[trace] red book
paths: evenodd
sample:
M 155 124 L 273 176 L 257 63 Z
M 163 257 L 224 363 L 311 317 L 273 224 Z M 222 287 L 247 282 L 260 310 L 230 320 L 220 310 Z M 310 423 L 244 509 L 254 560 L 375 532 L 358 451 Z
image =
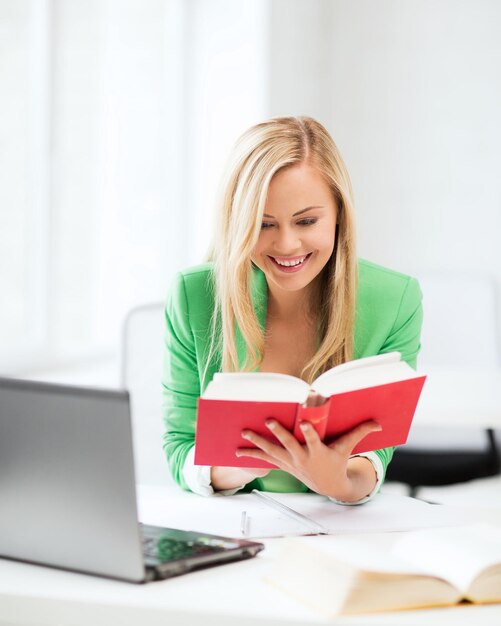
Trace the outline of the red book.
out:
M 301 379 L 286 375 L 267 373 L 217 373 L 198 402 L 195 456 L 195 464 L 200 465 L 268 468 L 274 466 L 260 460 L 234 455 L 237 448 L 254 447 L 251 443 L 240 436 L 243 429 L 250 429 L 272 441 L 277 441 L 265 424 L 266 419 L 273 417 L 296 436 L 301 443 L 305 441 L 299 426 L 302 421 L 311 422 L 324 442 L 329 443 L 362 422 L 373 419 L 382 426 L 382 430 L 368 435 L 353 449 L 352 454 L 405 444 L 426 376 L 417 374 L 407 363 L 401 360 L 398 351 L 356 360 L 334 367 L 317 378 L 311 387 Z

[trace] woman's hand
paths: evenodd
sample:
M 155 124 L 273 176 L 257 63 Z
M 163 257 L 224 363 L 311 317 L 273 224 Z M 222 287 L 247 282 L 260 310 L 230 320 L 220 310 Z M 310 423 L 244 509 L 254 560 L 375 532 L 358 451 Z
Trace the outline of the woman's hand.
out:
M 377 478 L 371 462 L 367 459 L 360 457 L 350 458 L 351 452 L 358 442 L 371 432 L 382 430 L 381 426 L 372 420 L 359 425 L 330 444 L 324 444 L 313 427 L 307 422 L 302 422 L 300 426 L 305 438 L 305 444 L 301 444 L 293 435 L 275 420 L 268 419 L 266 425 L 282 445 L 278 445 L 251 431 L 243 431 L 242 436 L 255 444 L 258 448 L 240 448 L 237 452 L 237 456 L 246 456 L 267 461 L 294 476 L 317 493 L 347 502 L 356 501 L 370 493 L 376 484 Z
M 263 477 L 269 473 L 270 469 L 256 468 L 224 467 L 211 467 L 211 485 L 215 491 L 221 490 L 232 489 L 243 486 L 256 478 Z

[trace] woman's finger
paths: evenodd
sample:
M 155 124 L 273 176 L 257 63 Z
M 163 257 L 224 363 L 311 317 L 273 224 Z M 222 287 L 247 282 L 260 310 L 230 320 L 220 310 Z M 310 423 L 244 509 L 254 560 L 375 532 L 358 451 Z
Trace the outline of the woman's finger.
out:
M 268 454 L 262 450 L 258 448 L 238 448 L 234 454 L 238 457 L 248 457 L 265 461 L 271 463 L 276 464 L 272 458 Z
M 274 444 L 266 438 L 252 431 L 243 431 L 241 436 L 251 442 L 270 457 L 281 461 L 286 459 L 289 455 L 288 451 L 280 445 Z M 255 458 L 261 458 L 260 456 Z
M 302 451 L 302 447 L 292 433 L 286 429 L 278 422 L 271 418 L 266 421 L 266 425 L 276 438 L 289 453 L 291 456 L 298 457 Z
M 359 442 L 372 432 L 377 432 L 383 429 L 378 423 L 373 420 L 370 420 L 355 427 L 350 431 L 346 433 L 330 444 L 329 445 L 330 448 L 335 448 L 347 455 L 351 454 L 352 451 Z
M 320 437 L 315 429 L 309 422 L 303 421 L 299 425 L 304 437 L 305 441 L 307 447 L 310 452 L 315 452 L 316 449 L 318 449 L 319 445 L 322 444 Z

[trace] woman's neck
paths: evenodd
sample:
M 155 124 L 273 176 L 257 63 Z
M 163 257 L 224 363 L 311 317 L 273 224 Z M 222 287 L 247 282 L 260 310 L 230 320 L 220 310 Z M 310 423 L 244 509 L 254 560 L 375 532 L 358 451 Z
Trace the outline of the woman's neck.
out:
M 320 298 L 318 284 L 311 284 L 299 291 L 291 291 L 277 290 L 269 286 L 268 295 L 268 304 L 267 311 L 268 317 L 278 320 L 284 320 L 309 319 L 316 318 L 316 314 Z

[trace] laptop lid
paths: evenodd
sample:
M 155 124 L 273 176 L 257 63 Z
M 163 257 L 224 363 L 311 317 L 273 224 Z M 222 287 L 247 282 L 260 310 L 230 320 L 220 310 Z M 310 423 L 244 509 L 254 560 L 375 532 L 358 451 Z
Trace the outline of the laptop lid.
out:
M 0 556 L 134 581 L 145 580 L 145 571 L 137 517 L 135 486 L 128 392 L 92 389 L 0 378 Z

